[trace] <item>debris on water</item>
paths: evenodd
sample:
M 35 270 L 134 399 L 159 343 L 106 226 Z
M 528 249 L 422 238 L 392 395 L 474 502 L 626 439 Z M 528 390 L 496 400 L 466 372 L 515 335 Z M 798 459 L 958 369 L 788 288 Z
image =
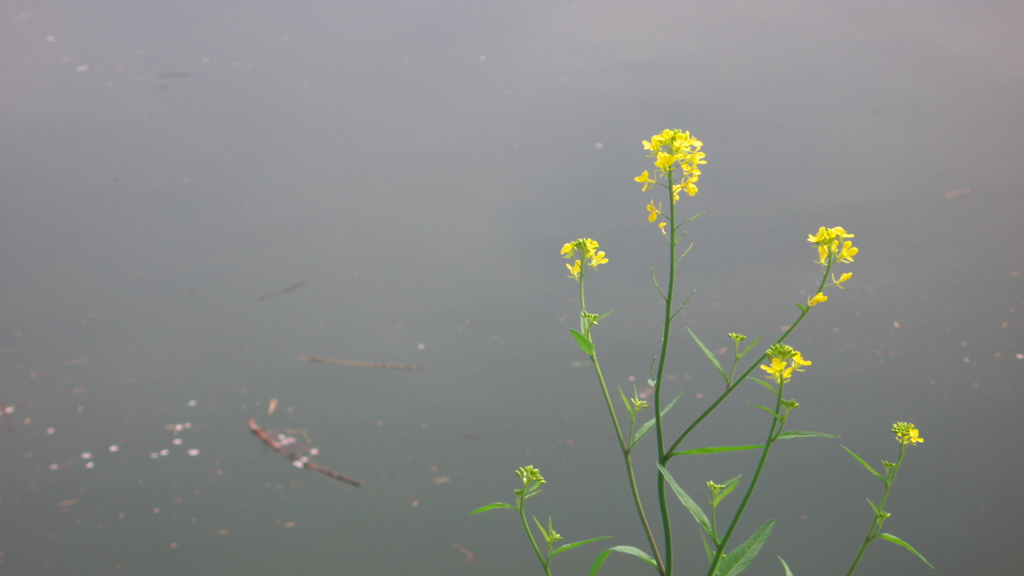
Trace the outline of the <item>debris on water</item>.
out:
M 946 199 L 951 199 L 960 196 L 972 193 L 974 191 L 968 187 L 964 189 L 960 189 L 951 191 L 942 195 Z

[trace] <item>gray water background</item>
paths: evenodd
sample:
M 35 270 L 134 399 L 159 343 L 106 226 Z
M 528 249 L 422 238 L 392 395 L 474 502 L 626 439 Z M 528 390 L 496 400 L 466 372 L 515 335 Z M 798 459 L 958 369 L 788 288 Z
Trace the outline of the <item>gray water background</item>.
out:
M 643 546 L 598 386 L 571 336 L 579 304 L 558 252 L 563 243 L 583 235 L 598 239 L 611 261 L 588 279 L 588 306 L 614 312 L 596 331 L 605 371 L 613 387 L 642 382 L 658 344 L 659 308 L 649 269 L 664 273 L 664 247 L 633 177 L 651 167 L 639 142 L 668 127 L 687 129 L 704 141 L 708 160 L 697 197 L 680 202 L 683 213 L 707 212 L 687 229 L 695 247 L 682 266 L 681 291 L 696 290 L 674 336 L 667 391 L 684 394 L 669 427 L 697 415 L 720 390 L 720 380 L 682 329 L 687 325 L 717 352 L 730 331 L 776 338 L 817 281 L 813 249 L 804 239 L 820 226 L 845 226 L 860 248 L 849 287 L 815 310 L 789 341 L 815 363 L 788 388 L 800 405 L 789 426 L 840 434 L 842 441 L 808 440 L 778 446 L 740 531 L 745 535 L 771 517 L 776 529 L 750 574 L 781 574 L 780 554 L 798 575 L 844 572 L 868 524 L 882 486 L 839 448 L 841 442 L 874 463 L 898 455 L 889 427 L 901 419 L 917 424 L 927 441 L 911 450 L 890 501 L 887 529 L 915 545 L 939 570 L 934 573 L 904 550 L 881 542 L 870 548 L 860 574 L 1015 574 L 1022 531 L 1020 477 L 1024 147 L 1024 7 L 1003 2 L 779 3 L 586 2 L 164 3 L 12 1 L 0 8 L 0 400 L 16 408 L 0 441 L 0 569 L 9 574 L 538 574 L 514 513 L 466 516 L 474 507 L 513 497 L 516 467 L 534 463 L 549 482 L 529 508 L 571 541 L 608 534 L 611 543 Z M 248 417 L 271 429 L 306 428 L 321 451 L 315 461 L 363 480 L 357 489 L 291 466 L 248 433 Z M 767 402 L 765 391 L 750 383 L 688 445 L 757 443 L 768 424 L 747 402 Z M 750 473 L 754 455 L 675 460 L 673 473 L 700 502 L 704 482 Z M 681 569 L 703 574 L 696 524 L 674 506 Z M 426 365 L 424 372 L 361 369 L 305 363 L 299 355 Z M 584 574 L 601 544 L 560 556 L 555 573 Z M 610 559 L 604 574 L 646 573 L 643 564 L 623 556 Z M 303 288 L 264 302 L 255 297 L 303 279 Z M 639 470 L 652 508 L 653 471 Z M 178 447 L 166 426 L 187 423 Z M 649 444 L 636 459 L 650 463 Z

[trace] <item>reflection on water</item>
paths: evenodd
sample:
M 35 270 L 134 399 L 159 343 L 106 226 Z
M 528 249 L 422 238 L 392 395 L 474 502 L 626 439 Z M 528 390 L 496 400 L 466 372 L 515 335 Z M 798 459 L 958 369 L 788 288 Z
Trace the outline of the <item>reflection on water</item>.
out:
M 994 439 L 1019 436 L 1019 375 L 1022 365 L 1020 99 L 1019 7 L 776 6 L 769 10 L 709 6 L 524 3 L 511 5 L 313 5 L 302 11 L 188 4 L 94 11 L 43 2 L 12 11 L 1 21 L 0 116 L 5 135 L 0 156 L 0 403 L 0 517 L 5 525 L 0 564 L 16 574 L 348 573 L 517 574 L 535 567 L 513 516 L 467 517 L 472 508 L 511 497 L 517 467 L 536 464 L 549 481 L 532 512 L 553 517 L 568 540 L 608 534 L 616 544 L 640 545 L 601 397 L 571 336 L 576 303 L 557 250 L 569 238 L 593 236 L 612 259 L 588 287 L 594 308 L 615 309 L 598 334 L 611 386 L 643 384 L 657 340 L 658 304 L 648 271 L 663 264 L 633 177 L 646 166 L 639 140 L 667 126 L 690 130 L 705 142 L 709 160 L 700 194 L 685 209 L 708 212 L 688 229 L 695 246 L 684 262 L 681 287 L 697 292 L 681 318 L 714 352 L 729 344 L 727 332 L 780 335 L 817 271 L 804 239 L 820 227 L 841 225 L 858 234 L 857 275 L 803 324 L 791 343 L 814 361 L 798 390 L 797 428 L 831 432 L 868 461 L 893 458 L 892 421 L 914 421 L 929 440 L 909 456 L 889 505 L 891 528 L 947 573 L 1007 573 L 1024 502 L 1012 483 L 1019 466 Z M 830 573 L 847 563 L 866 523 L 877 485 L 834 442 L 809 442 L 777 451 L 748 518 L 778 520 L 761 562 L 781 554 L 796 574 Z M 667 384 L 681 422 L 718 396 L 717 375 L 680 333 Z M 763 401 L 752 386 L 692 441 L 743 444 L 762 432 L 746 403 Z M 686 486 L 731 477 L 751 464 L 743 454 L 702 459 L 675 474 Z M 863 573 L 927 573 L 906 551 L 876 546 L 861 565 Z M 250 420 L 322 452 L 313 461 L 295 445 L 253 439 Z M 287 464 L 292 461 L 341 470 L 363 482 L 358 488 Z M 575 551 L 558 559 L 562 573 L 585 572 L 594 553 Z M 703 551 L 688 541 L 680 562 L 700 564 Z M 607 574 L 636 570 L 628 560 L 612 559 Z

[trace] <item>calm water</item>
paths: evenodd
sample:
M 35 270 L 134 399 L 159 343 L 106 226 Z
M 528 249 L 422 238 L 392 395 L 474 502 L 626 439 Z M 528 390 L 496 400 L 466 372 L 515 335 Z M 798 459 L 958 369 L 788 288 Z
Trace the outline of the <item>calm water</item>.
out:
M 800 403 L 792 427 L 832 432 L 872 463 L 898 455 L 888 426 L 899 419 L 917 423 L 927 443 L 912 449 L 890 501 L 887 529 L 915 545 L 944 574 L 1013 574 L 1023 530 L 1018 445 L 1024 362 L 1023 192 L 1024 8 L 1001 3 L 864 3 L 843 7 L 797 2 L 718 7 L 657 2 L 624 3 L 320 2 L 282 5 L 25 1 L 0 8 L 0 402 L 15 407 L 0 443 L 0 562 L 11 574 L 537 574 L 513 513 L 466 514 L 483 503 L 511 499 L 518 466 L 540 466 L 549 484 L 529 510 L 571 540 L 610 534 L 615 544 L 642 545 L 598 388 L 567 328 L 575 325 L 576 295 L 557 250 L 579 235 L 598 238 L 611 261 L 588 280 L 588 305 L 616 311 L 597 331 L 606 375 L 615 386 L 641 381 L 658 344 L 656 296 L 648 269 L 665 270 L 661 243 L 633 177 L 649 166 L 639 142 L 667 126 L 688 129 L 704 141 L 708 160 L 698 197 L 680 203 L 684 213 L 708 212 L 688 228 L 695 247 L 683 265 L 682 290 L 696 290 L 674 340 L 670 392 L 685 394 L 673 425 L 700 412 L 721 384 L 681 328 L 685 323 L 716 351 L 730 331 L 777 336 L 815 281 L 814 251 L 804 239 L 820 226 L 846 226 L 861 248 L 849 287 L 815 310 L 790 342 L 815 363 L 789 390 Z M 870 520 L 865 498 L 878 499 L 880 486 L 833 441 L 780 444 L 747 517 L 746 534 L 769 517 L 778 523 L 752 574 L 780 574 L 779 554 L 799 576 L 844 570 Z M 319 464 L 362 479 L 358 489 L 292 466 L 248 433 L 248 417 L 273 430 L 306 430 Z M 693 445 L 758 442 L 766 423 L 746 402 L 766 401 L 753 385 L 694 436 Z M 696 495 L 705 481 L 750 473 L 751 456 L 674 462 L 676 477 Z M 876 543 L 861 573 L 933 574 L 903 549 Z M 303 362 L 299 356 L 424 365 L 427 372 L 375 370 Z M 674 509 L 684 566 L 704 566 L 687 513 Z M 584 574 L 599 547 L 561 556 L 555 571 Z M 642 573 L 642 565 L 622 557 L 608 562 L 605 574 Z M 306 278 L 301 289 L 257 303 L 257 297 Z

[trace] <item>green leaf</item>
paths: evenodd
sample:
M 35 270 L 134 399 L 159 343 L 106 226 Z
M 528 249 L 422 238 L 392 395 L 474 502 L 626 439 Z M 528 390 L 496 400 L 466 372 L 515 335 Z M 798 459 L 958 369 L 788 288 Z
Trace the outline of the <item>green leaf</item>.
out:
M 780 557 L 778 557 L 784 568 L 786 572 L 786 576 L 794 576 L 790 569 L 783 559 Z
M 688 509 L 695 519 L 709 534 L 713 534 L 712 528 L 710 522 L 701 508 L 678 484 L 667 470 L 661 464 L 657 464 L 657 466 L 683 505 Z
M 748 378 L 755 381 L 759 383 L 770 391 L 773 395 L 777 395 L 777 391 L 773 385 L 763 380 L 756 378 L 747 376 Z
M 555 556 L 561 553 L 583 545 L 602 540 L 610 539 L 612 537 L 599 537 L 563 545 L 553 550 L 549 557 L 549 560 Z
M 655 423 L 655 419 L 653 418 L 638 428 L 634 434 L 634 438 L 629 447 L 632 448 L 648 433 Z M 661 412 L 661 416 L 664 417 L 667 413 L 682 396 L 682 392 L 674 398 L 665 406 Z
M 766 407 L 759 405 L 751 403 L 746 403 L 749 405 L 763 410 L 767 412 L 777 419 L 779 418 L 777 414 L 772 410 Z
M 597 325 L 599 321 L 603 319 L 612 313 L 615 310 L 609 310 L 609 311 L 596 317 L 594 321 L 594 325 Z
M 616 546 L 603 551 L 595 560 L 590 571 L 590 576 L 596 576 L 600 571 L 601 567 L 608 556 L 613 552 L 618 552 L 632 555 L 645 561 L 657 569 L 657 562 L 649 555 L 641 550 L 631 546 Z
M 469 515 L 476 514 L 495 509 L 506 508 L 516 510 L 515 506 L 502 502 L 496 502 L 477 509 L 469 513 Z
M 800 437 L 817 437 L 836 438 L 840 438 L 840 436 L 832 434 L 800 430 L 794 430 L 790 431 L 787 431 L 780 434 L 776 437 L 776 440 Z
M 739 356 L 742 357 L 749 353 L 752 348 L 762 339 L 763 335 L 760 335 L 751 342 L 747 347 Z
M 579 332 L 571 328 L 570 331 L 583 350 L 587 355 L 592 357 L 594 354 L 594 346 L 592 341 Z
M 713 506 L 716 506 L 738 486 L 738 483 L 742 475 L 738 475 L 733 478 L 725 482 L 724 487 L 713 500 Z
M 909 544 L 897 537 L 888 533 L 882 533 L 877 536 L 878 538 L 882 538 L 908 549 L 927 565 L 933 569 L 936 568 L 928 562 L 928 561 Z
M 723 378 L 727 386 L 730 384 L 728 374 L 717 359 L 713 352 L 710 351 L 688 326 L 687 330 L 695 341 L 718 371 Z
M 724 576 L 736 576 L 748 567 L 756 557 L 765 542 L 770 535 L 775 520 L 770 520 L 764 524 L 746 541 L 738 546 L 721 561 L 718 572 Z
M 631 404 L 625 395 L 621 387 L 619 389 L 620 395 L 627 411 L 631 417 L 631 421 L 634 417 L 634 410 Z
M 534 520 L 541 532 L 544 539 L 546 543 L 550 542 L 550 538 L 549 533 L 537 519 L 533 517 Z M 549 522 L 550 524 L 550 517 Z
M 801 311 L 802 313 L 806 313 L 809 309 L 810 308 L 799 303 L 794 303 Z
M 865 461 L 851 450 L 841 445 L 841 447 L 858 461 L 872 474 L 878 478 L 884 483 L 888 483 L 887 482 L 886 478 L 877 472 Z
M 671 453 L 669 458 L 682 455 L 691 455 L 715 453 L 737 451 L 741 451 L 764 448 L 764 445 L 744 445 L 740 446 L 731 446 L 709 447 L 692 449 Z
M 713 560 L 714 555 L 714 551 L 708 541 L 709 535 L 702 531 L 700 533 L 709 563 Z

